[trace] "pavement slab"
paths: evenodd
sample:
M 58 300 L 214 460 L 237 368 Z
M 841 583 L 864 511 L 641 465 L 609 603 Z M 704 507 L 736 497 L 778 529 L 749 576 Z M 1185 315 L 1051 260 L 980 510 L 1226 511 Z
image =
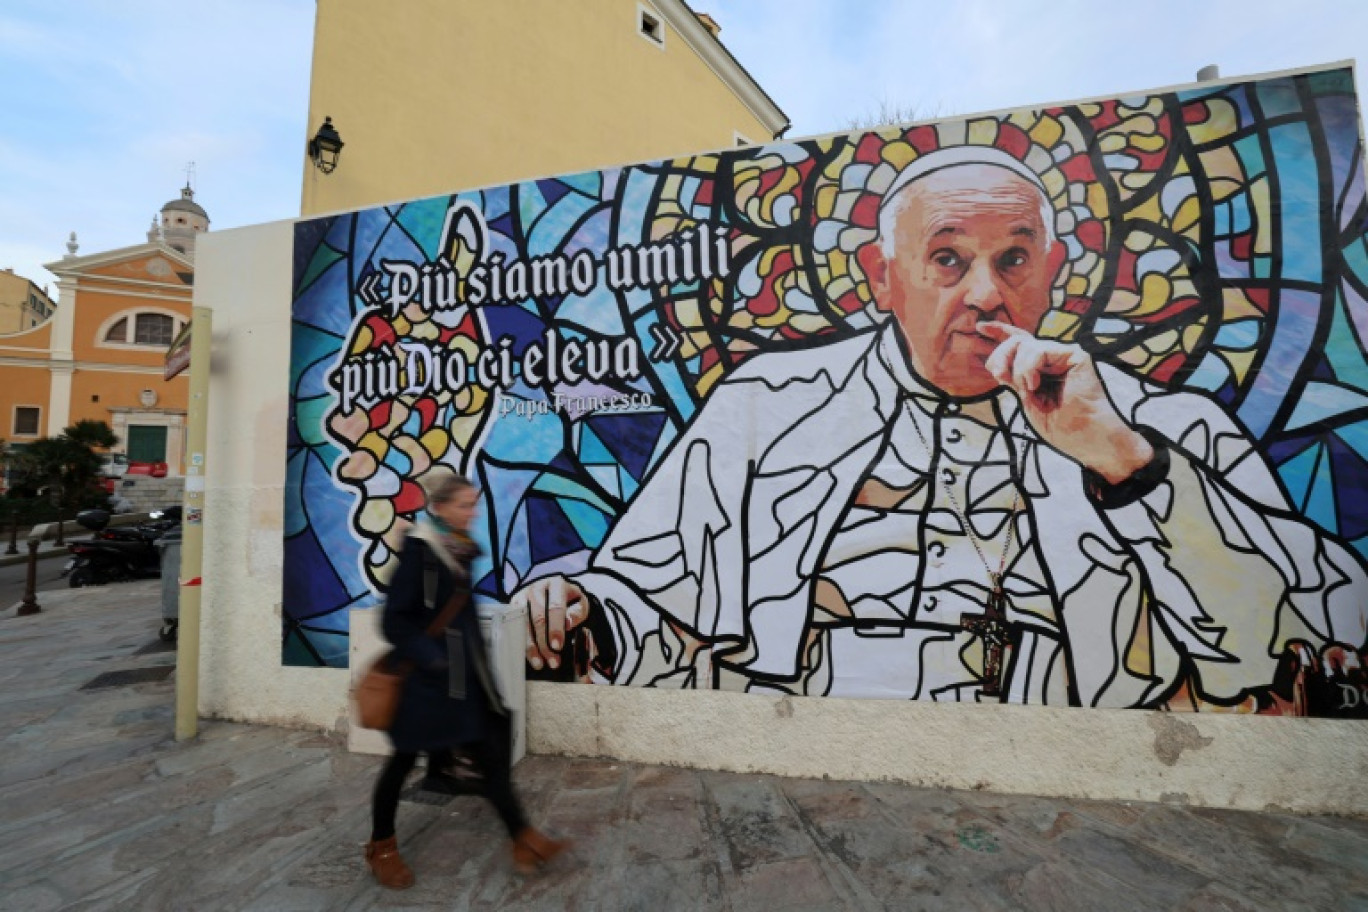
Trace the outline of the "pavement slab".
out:
M 152 582 L 42 593 L 43 613 L 32 617 L 0 616 L 0 910 L 389 910 L 721 910 L 1062 910 L 1368 910 L 1368 820 L 1007 795 L 915 788 L 896 783 L 797 779 L 624 763 L 617 760 L 531 756 L 513 775 L 531 820 L 549 832 L 575 839 L 573 849 L 534 876 L 516 873 L 498 817 L 479 796 L 439 796 L 417 790 L 416 772 L 399 813 L 400 846 L 419 878 L 412 890 L 396 893 L 377 887 L 361 859 L 369 828 L 369 797 L 382 759 L 347 753 L 342 738 L 326 733 L 204 720 L 195 740 L 173 740 L 174 674 L 167 680 L 94 690 L 80 689 L 103 671 L 151 669 L 175 662 L 175 653 L 151 649 L 159 617 L 159 584 Z

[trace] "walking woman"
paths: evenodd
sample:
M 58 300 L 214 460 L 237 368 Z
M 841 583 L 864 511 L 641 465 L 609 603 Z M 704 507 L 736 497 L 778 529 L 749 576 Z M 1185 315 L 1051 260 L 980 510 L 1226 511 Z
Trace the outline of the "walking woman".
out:
M 415 877 L 398 852 L 395 823 L 401 789 L 420 752 L 428 754 L 426 787 L 457 793 L 463 790 L 452 772 L 452 750 L 461 746 L 470 751 L 484 780 L 485 793 L 498 812 L 512 839 L 513 860 L 520 870 L 529 871 L 563 851 L 569 843 L 549 839 L 528 825 L 510 782 L 510 715 L 499 698 L 475 609 L 471 603 L 471 563 L 479 550 L 467 532 L 477 505 L 479 491 L 465 478 L 453 475 L 438 482 L 429 493 L 427 516 L 420 519 L 405 540 L 384 608 L 383 631 L 394 648 L 395 660 L 410 668 L 390 735 L 395 751 L 381 772 L 373 794 L 373 830 L 364 855 L 379 884 L 399 890 L 411 886 Z

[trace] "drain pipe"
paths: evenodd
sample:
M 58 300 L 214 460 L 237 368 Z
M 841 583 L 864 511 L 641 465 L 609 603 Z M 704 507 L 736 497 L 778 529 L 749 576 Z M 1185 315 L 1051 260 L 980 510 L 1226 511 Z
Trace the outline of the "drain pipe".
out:
M 207 467 L 206 448 L 212 329 L 212 311 L 208 307 L 195 306 L 192 313 L 187 424 L 187 459 L 182 526 L 182 552 L 179 573 L 179 608 L 178 612 L 175 735 L 178 742 L 197 736 L 200 653 L 201 586 L 205 481 Z

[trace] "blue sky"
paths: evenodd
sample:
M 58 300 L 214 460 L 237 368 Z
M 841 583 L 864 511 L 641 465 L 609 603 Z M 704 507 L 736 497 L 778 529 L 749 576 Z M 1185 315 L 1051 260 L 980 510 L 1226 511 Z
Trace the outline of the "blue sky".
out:
M 43 284 L 53 281 L 40 265 L 61 258 L 68 232 L 77 231 L 83 254 L 139 243 L 161 204 L 179 194 L 188 161 L 196 162 L 196 195 L 218 229 L 293 217 L 298 213 L 315 3 L 311 0 L 4 0 L 0 13 L 0 263 Z M 1095 0 L 693 0 L 692 6 L 720 21 L 722 41 L 793 119 L 790 138 L 839 131 L 886 108 L 926 118 L 1103 95 L 1189 82 L 1202 64 L 1217 63 L 1228 77 L 1360 57 L 1368 66 L 1368 3 L 1363 0 L 1135 0 L 1126 4 Z

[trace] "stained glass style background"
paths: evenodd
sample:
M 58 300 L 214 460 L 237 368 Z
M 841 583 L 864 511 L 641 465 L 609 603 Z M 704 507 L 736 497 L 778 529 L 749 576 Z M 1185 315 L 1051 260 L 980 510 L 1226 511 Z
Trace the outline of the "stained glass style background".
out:
M 1368 559 L 1368 216 L 1358 110 L 1350 70 L 1330 70 L 1244 83 L 864 132 L 543 180 L 304 222 L 296 226 L 285 555 L 283 657 L 285 664 L 345 666 L 347 608 L 377 604 L 395 548 L 422 502 L 420 484 L 434 473 L 459 471 L 478 479 L 484 501 L 477 536 L 487 553 L 476 569 L 478 594 L 503 601 L 527 579 L 579 571 L 649 472 L 720 379 L 757 351 L 807 345 L 867 329 L 877 319 L 854 251 L 873 238 L 878 200 L 903 166 L 935 148 L 992 145 L 1034 169 L 1050 194 L 1069 260 L 1042 332 L 1079 343 L 1159 382 L 1208 390 L 1226 404 L 1270 457 L 1294 507 Z M 497 418 L 497 398 L 472 385 L 459 395 L 402 396 L 344 417 L 327 378 L 340 357 L 420 338 L 469 353 L 508 335 L 518 355 L 548 331 L 579 340 L 635 338 L 650 352 L 655 326 L 670 326 L 684 341 L 673 358 L 643 362 L 644 376 L 630 384 L 533 387 L 520 380 L 502 398 L 544 404 L 554 397 L 650 393 L 654 406 L 633 412 L 555 412 Z M 703 223 L 725 226 L 732 270 L 721 278 L 612 292 L 602 280 L 589 293 L 551 296 L 444 317 L 413 306 L 395 317 L 367 309 L 358 290 L 387 259 L 468 264 L 498 252 L 508 262 L 544 256 L 665 239 Z M 440 249 L 447 210 L 461 200 L 484 213 L 490 250 Z

